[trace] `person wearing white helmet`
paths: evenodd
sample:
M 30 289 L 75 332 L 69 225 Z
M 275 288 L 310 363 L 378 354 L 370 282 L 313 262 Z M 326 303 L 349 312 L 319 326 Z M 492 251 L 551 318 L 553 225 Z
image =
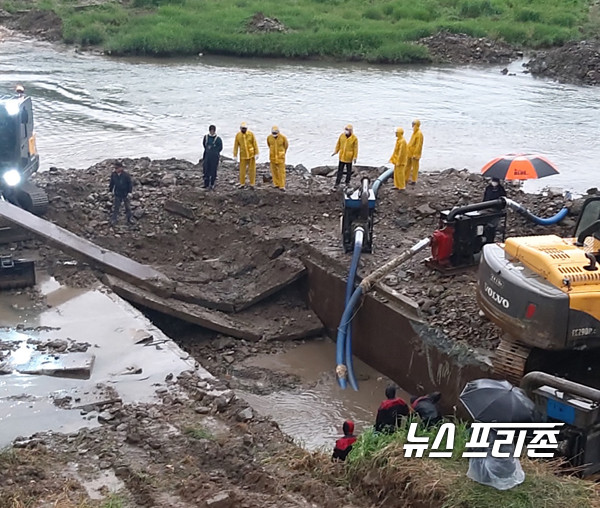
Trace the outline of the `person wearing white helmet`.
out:
M 352 164 L 356 162 L 358 151 L 358 139 L 354 134 L 352 124 L 347 124 L 343 133 L 340 135 L 336 144 L 335 150 L 332 155 L 333 156 L 339 153 L 339 162 L 334 189 L 338 187 L 340 183 L 345 169 L 346 171 L 346 177 L 345 181 L 346 185 L 349 185 L 352 174 Z
M 411 184 L 415 184 L 417 182 L 420 160 L 422 154 L 423 142 L 423 135 L 420 129 L 421 122 L 417 119 L 412 121 L 413 132 L 411 138 L 408 144 L 408 162 L 406 168 L 406 181 L 408 182 L 412 179 Z
M 25 93 L 25 90 L 23 85 L 21 84 L 17 84 L 15 88 L 15 92 L 16 92 L 19 98 L 20 98 L 24 97 Z
M 389 161 L 394 164 L 394 187 L 402 191 L 406 186 L 406 168 L 408 157 L 407 143 L 404 137 L 404 131 L 400 126 L 396 130 L 396 142 L 394 151 Z
M 286 175 L 285 164 L 286 151 L 287 152 L 289 145 L 287 137 L 280 133 L 278 126 L 272 126 L 271 133 L 267 138 L 267 142 L 270 152 L 270 168 L 274 186 L 285 192 Z
M 256 175 L 256 162 L 259 152 L 257 141 L 253 133 L 248 128 L 246 122 L 240 123 L 240 130 L 236 135 L 234 143 L 233 153 L 234 159 L 237 159 L 238 151 L 240 155 L 239 164 L 239 178 L 240 188 L 245 187 L 246 175 L 247 171 L 248 173 L 250 188 L 254 190 Z

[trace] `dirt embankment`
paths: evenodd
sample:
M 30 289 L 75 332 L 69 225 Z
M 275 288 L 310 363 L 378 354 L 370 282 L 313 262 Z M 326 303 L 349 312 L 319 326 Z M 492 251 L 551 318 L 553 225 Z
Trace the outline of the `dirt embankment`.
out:
M 455 34 L 443 31 L 432 36 L 421 39 L 418 43 L 427 47 L 435 61 L 442 63 L 467 64 L 475 63 L 498 64 L 508 63 L 522 56 L 522 51 L 502 41 L 498 41 L 487 38 L 477 38 L 464 34 Z
M 325 254 L 331 261 L 331 269 L 345 277 L 349 259 L 343 252 L 340 235 L 341 195 L 331 191 L 331 179 L 325 176 L 311 176 L 301 169 L 289 171 L 287 193 L 274 189 L 268 181 L 261 182 L 256 190 L 238 189 L 235 171 L 230 160 L 223 163 L 216 192 L 206 192 L 201 189 L 201 169 L 186 161 L 124 160 L 135 182 L 132 204 L 136 224 L 130 228 L 122 223 L 113 229 L 108 221 L 111 202 L 107 189 L 110 172 L 109 160 L 83 171 L 54 170 L 36 176 L 38 183 L 47 189 L 51 202 L 48 219 L 103 246 L 159 268 L 180 283 L 200 284 L 208 290 L 215 286 L 224 288 L 222 294 L 215 293 L 215 301 L 230 295 L 244 295 L 251 282 L 261 275 L 261 263 L 279 253 L 290 258 L 301 256 L 307 245 Z M 378 266 L 422 238 L 429 236 L 439 226 L 439 211 L 481 200 L 485 184 L 482 176 L 465 171 L 447 170 L 440 173 L 423 174 L 418 184 L 401 193 L 386 183 L 378 198 L 373 255 L 362 256 L 359 276 L 365 276 Z M 498 340 L 498 329 L 481 316 L 475 299 L 476 269 L 452 276 L 442 275 L 425 266 L 421 259 L 404 266 L 386 278 L 385 283 L 416 301 L 429 324 L 456 340 L 488 349 L 494 348 Z M 510 185 L 506 187 L 510 196 L 544 218 L 558 212 L 565 202 L 562 195 L 529 195 Z M 535 227 L 514 214 L 509 214 L 507 235 L 537 234 L 555 232 L 563 236 L 570 235 L 575 222 L 571 216 L 555 227 Z M 269 321 L 274 328 L 289 326 L 289 319 L 301 319 L 294 309 L 306 314 L 305 304 L 291 293 L 282 293 Z M 92 272 L 60 263 L 70 258 L 41 245 L 49 269 L 72 284 L 94 276 Z M 166 204 L 173 201 L 179 203 L 186 215 L 167 210 Z M 381 169 L 363 168 L 361 173 L 373 179 L 381 173 Z M 267 165 L 259 165 L 259 177 L 268 173 Z M 250 318 L 258 311 L 249 307 Z
M 561 47 L 538 53 L 527 65 L 530 71 L 534 75 L 551 78 L 563 82 L 590 85 L 600 85 L 600 40 L 590 40 L 592 41 L 570 42 Z
M 44 10 L 32 9 L 20 11 L 12 14 L 0 8 L 0 25 L 12 30 L 44 40 L 55 42 L 62 40 L 62 20 L 57 14 L 50 10 Z M 0 40 L 3 39 L 0 32 Z
M 101 426 L 69 434 L 40 433 L 28 438 L 17 438 L 13 449 L 0 453 L 0 466 L 3 472 L 0 500 L 1 507 L 58 506 L 64 508 L 117 506 L 121 507 L 226 508 L 250 508 L 367 507 L 371 504 L 345 487 L 337 487 L 316 479 L 311 474 L 289 469 L 286 461 L 276 457 L 292 457 L 300 452 L 288 436 L 283 435 L 274 422 L 257 416 L 253 410 L 226 389 L 217 396 L 212 392 L 226 387 L 200 380 L 189 370 L 161 390 L 162 405 L 125 405 L 115 402 L 96 409 Z

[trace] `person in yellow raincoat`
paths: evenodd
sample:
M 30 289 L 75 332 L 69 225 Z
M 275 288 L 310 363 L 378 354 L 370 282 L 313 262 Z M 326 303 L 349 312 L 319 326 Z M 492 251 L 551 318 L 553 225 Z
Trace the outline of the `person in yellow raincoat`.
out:
M 408 152 L 407 143 L 404 137 L 404 130 L 399 127 L 396 130 L 396 138 L 397 138 L 394 151 L 389 161 L 394 164 L 394 186 L 398 189 L 405 189 L 406 185 L 406 168 L 408 157 Z
M 332 155 L 333 156 L 339 153 L 339 163 L 336 177 L 335 188 L 337 188 L 341 181 L 344 170 L 346 168 L 346 177 L 345 182 L 347 186 L 350 182 L 352 174 L 352 164 L 356 162 L 358 151 L 358 138 L 354 135 L 352 125 L 347 124 L 344 131 L 339 137 L 335 149 Z
M 237 159 L 238 149 L 240 154 L 239 169 L 239 176 L 240 188 L 245 187 L 246 175 L 247 170 L 251 188 L 254 188 L 256 177 L 256 162 L 259 152 L 257 141 L 253 133 L 249 131 L 245 122 L 241 122 L 240 130 L 236 135 L 234 143 L 233 153 L 234 159 Z
M 423 142 L 423 135 L 420 129 L 420 120 L 416 119 L 412 122 L 413 132 L 411 138 L 408 144 L 408 162 L 406 168 L 406 180 L 407 182 L 411 180 L 413 184 L 417 182 L 419 168 L 419 164 L 422 152 Z
M 286 152 L 287 152 L 289 145 L 287 137 L 280 133 L 278 126 L 272 126 L 271 133 L 267 138 L 267 142 L 270 152 L 270 168 L 274 186 L 284 191 L 285 191 L 286 176 L 285 163 Z

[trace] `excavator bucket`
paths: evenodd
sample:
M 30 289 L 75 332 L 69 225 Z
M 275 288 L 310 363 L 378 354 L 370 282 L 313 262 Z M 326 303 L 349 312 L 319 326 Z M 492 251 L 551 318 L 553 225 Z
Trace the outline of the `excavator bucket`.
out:
M 34 261 L 26 260 L 13 260 L 12 256 L 8 255 L 4 256 L 0 256 L 0 290 L 4 290 L 22 288 L 34 286 L 36 282 L 35 269 Z

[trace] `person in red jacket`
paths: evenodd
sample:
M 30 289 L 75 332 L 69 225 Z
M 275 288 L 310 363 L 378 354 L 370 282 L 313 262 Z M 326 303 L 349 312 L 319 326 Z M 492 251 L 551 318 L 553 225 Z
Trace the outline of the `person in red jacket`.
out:
M 396 386 L 390 385 L 385 389 L 385 394 L 387 399 L 382 402 L 378 410 L 375 425 L 375 431 L 382 432 L 392 433 L 396 430 L 399 418 L 408 415 L 410 411 L 407 403 L 402 398 L 396 397 Z
M 344 461 L 352 449 L 352 445 L 356 442 L 357 438 L 354 434 L 354 423 L 349 420 L 344 422 L 343 427 L 344 436 L 336 441 L 335 446 L 333 451 L 332 460 Z

